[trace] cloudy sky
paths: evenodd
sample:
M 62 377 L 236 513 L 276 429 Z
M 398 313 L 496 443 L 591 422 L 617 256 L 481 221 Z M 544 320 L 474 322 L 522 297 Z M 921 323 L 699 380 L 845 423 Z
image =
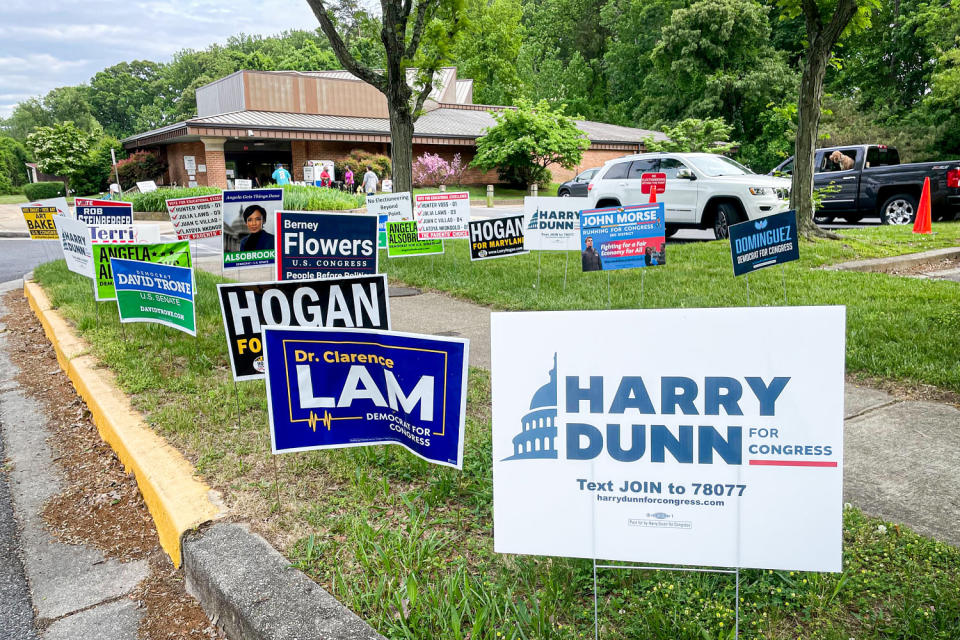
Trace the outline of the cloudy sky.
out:
M 145 59 L 166 62 L 175 51 L 185 48 L 201 49 L 239 33 L 271 35 L 290 28 L 315 29 L 318 24 L 305 0 L 178 0 L 126 2 L 97 0 L 79 3 L 62 0 L 1 0 L 0 5 L 0 118 L 9 116 L 14 105 L 30 96 L 42 96 L 52 88 L 84 82 L 104 68 L 122 61 Z

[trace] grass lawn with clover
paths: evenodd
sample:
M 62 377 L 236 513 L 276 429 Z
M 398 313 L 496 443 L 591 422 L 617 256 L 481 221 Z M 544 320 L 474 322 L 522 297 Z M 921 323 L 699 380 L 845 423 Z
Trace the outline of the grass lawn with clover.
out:
M 270 456 L 263 382 L 232 383 L 214 285 L 222 279 L 198 271 L 197 339 L 154 325 L 118 325 L 115 306 L 101 304 L 99 324 L 87 280 L 68 271 L 60 261 L 39 266 L 34 273 L 58 309 L 73 322 L 152 426 L 188 456 L 206 481 L 221 491 L 234 516 L 251 523 L 294 563 L 388 638 L 499 640 L 505 638 L 574 640 L 593 636 L 593 578 L 591 561 L 495 554 L 493 550 L 490 397 L 489 373 L 471 369 L 463 471 L 430 465 L 397 447 L 385 446 Z M 741 571 L 741 638 L 897 639 L 960 639 L 960 550 L 847 507 L 844 511 L 844 571 L 837 574 Z M 934 238 L 917 238 L 884 228 L 875 234 L 849 232 L 842 243 L 805 243 L 801 263 L 750 276 L 753 304 L 781 304 L 785 281 L 790 304 L 845 302 L 848 306 L 848 368 L 960 389 L 956 332 L 957 283 L 916 281 L 874 274 L 827 272 L 814 267 L 841 260 L 956 245 L 960 225 L 936 225 Z M 600 570 L 598 583 L 601 638 L 710 640 L 732 638 L 735 588 L 732 576 L 667 572 Z M 563 254 L 544 254 L 539 293 L 530 286 L 536 275 L 536 255 L 469 265 L 462 242 L 438 260 L 380 261 L 393 277 L 507 308 L 606 308 L 606 292 L 595 287 L 605 275 L 570 272 L 566 292 L 561 289 Z M 746 305 L 746 281 L 729 276 L 729 254 L 725 242 L 670 246 L 667 267 L 652 270 L 638 283 L 636 273 L 614 274 L 613 307 L 641 306 L 639 287 L 644 286 L 642 306 Z M 897 321 L 924 326 L 901 340 Z

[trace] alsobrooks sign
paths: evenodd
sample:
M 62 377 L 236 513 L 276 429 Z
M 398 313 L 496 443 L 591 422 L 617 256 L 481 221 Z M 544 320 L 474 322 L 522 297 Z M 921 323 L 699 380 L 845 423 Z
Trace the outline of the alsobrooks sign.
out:
M 520 313 L 495 313 L 492 317 L 493 454 L 495 551 L 500 552 L 677 564 L 840 572 L 842 549 L 842 456 L 845 309 L 841 307 L 758 308 Z M 812 333 L 819 339 L 799 345 L 795 337 Z

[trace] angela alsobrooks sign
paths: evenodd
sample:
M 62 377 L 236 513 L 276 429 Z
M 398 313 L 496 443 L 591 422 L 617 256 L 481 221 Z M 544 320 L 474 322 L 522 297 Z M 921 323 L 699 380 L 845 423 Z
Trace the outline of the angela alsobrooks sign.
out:
M 799 248 L 797 238 L 797 224 L 795 211 L 791 210 L 733 225 L 729 229 L 729 236 L 734 272 L 738 276 L 763 268 L 799 259 Z
M 493 453 L 495 550 L 501 552 L 678 564 L 821 571 L 841 571 L 845 308 L 839 307 L 709 309 L 511 313 L 495 313 L 492 317 Z M 819 340 L 798 345 L 796 337 L 813 331 Z
M 276 215 L 277 280 L 293 280 L 373 274 L 377 273 L 378 249 L 378 217 L 365 214 L 332 214 L 313 212 L 278 211 Z
M 219 284 L 217 286 L 233 373 L 235 380 L 262 379 L 264 371 L 261 330 L 263 325 L 390 329 L 389 308 L 386 274 L 321 280 Z
M 273 453 L 397 443 L 427 461 L 461 469 L 462 465 L 468 358 L 468 340 L 362 329 L 348 330 L 332 329 L 264 327 L 264 345 L 267 392 Z

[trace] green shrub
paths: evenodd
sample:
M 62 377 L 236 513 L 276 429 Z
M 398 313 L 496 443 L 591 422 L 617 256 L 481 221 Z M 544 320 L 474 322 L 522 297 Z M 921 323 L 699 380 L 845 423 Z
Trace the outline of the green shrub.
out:
M 123 199 L 133 204 L 134 211 L 143 212 L 167 212 L 165 200 L 169 199 L 203 195 L 219 194 L 221 190 L 216 187 L 199 186 L 188 188 L 160 188 L 155 191 L 146 193 L 133 193 L 125 195 Z
M 112 164 L 111 149 L 116 149 L 118 158 L 122 158 L 124 154 L 120 141 L 111 136 L 103 136 L 94 143 L 87 155 L 87 160 L 84 166 L 70 182 L 71 191 L 77 195 L 96 194 L 107 191 L 114 178 Z
M 146 151 L 140 151 L 117 163 L 117 170 L 121 184 L 124 189 L 132 188 L 138 181 L 156 180 L 162 177 L 167 169 L 167 164 L 154 154 Z
M 22 193 L 22 186 L 28 183 L 28 176 L 25 164 L 28 160 L 27 152 L 24 146 L 18 141 L 10 137 L 0 136 L 0 194 Z
M 66 193 L 64 184 L 60 182 L 38 182 L 24 185 L 23 191 L 28 200 L 32 201 L 51 198 L 61 197 L 65 197 Z
M 360 185 L 367 166 L 371 167 L 377 175 L 380 180 L 392 174 L 392 167 L 390 158 L 384 155 L 372 153 L 361 149 L 355 149 L 351 151 L 346 160 L 341 163 L 342 169 L 338 167 L 338 175 L 342 175 L 346 166 L 351 166 L 355 175 L 355 184 Z
M 309 211 L 316 210 L 347 210 L 363 207 L 365 202 L 365 196 L 334 189 L 311 186 L 288 185 L 284 185 L 284 209 Z

